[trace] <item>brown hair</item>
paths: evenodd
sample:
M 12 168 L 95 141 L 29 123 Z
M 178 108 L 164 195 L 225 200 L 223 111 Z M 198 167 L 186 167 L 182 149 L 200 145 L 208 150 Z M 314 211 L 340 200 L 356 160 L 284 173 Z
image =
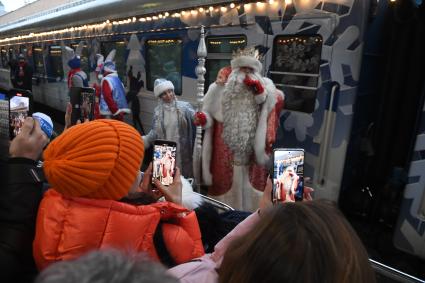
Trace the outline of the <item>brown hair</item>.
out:
M 289 203 L 274 206 L 271 210 L 262 212 L 262 220 L 246 235 L 234 241 L 227 250 L 219 271 L 219 282 L 223 283 L 242 282 L 246 283 L 253 282 L 358 282 L 375 282 L 375 277 L 368 260 L 368 256 L 365 249 L 357 235 L 340 211 L 331 202 L 317 201 Z

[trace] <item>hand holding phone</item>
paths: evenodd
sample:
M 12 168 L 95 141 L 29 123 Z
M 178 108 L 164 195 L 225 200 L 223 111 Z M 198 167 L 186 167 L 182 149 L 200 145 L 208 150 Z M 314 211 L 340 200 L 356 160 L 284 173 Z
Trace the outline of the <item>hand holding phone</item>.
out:
M 177 166 L 176 168 L 173 183 L 168 186 L 164 186 L 159 180 L 155 179 L 154 178 L 155 186 L 159 191 L 165 198 L 167 201 L 182 205 L 182 185 L 180 171 Z
M 304 149 L 288 149 L 284 148 L 282 149 L 275 149 L 273 156 L 274 161 L 273 164 L 273 180 L 272 199 L 273 203 L 282 202 L 287 202 L 300 201 L 303 199 L 304 189 Z
M 30 97 L 25 95 L 25 93 L 16 93 L 10 97 L 9 102 L 9 127 L 10 139 L 15 138 L 21 131 L 25 120 L 30 114 Z
M 90 121 L 94 119 L 95 95 L 96 92 L 94 88 L 86 87 L 71 87 L 70 92 L 70 101 L 72 106 L 71 119 L 71 125 L 75 125 L 79 119 L 80 123 L 88 120 Z
M 156 179 L 160 181 L 162 185 L 167 186 L 171 185 L 173 183 L 176 165 L 176 153 L 177 145 L 174 141 L 159 140 L 154 141 L 153 155 L 152 182 L 154 185 L 154 180 Z
M 9 149 L 9 153 L 11 157 L 21 157 L 30 159 L 35 161 L 39 159 L 44 148 L 48 142 L 47 135 L 43 131 L 38 123 L 35 122 L 34 118 L 29 117 L 24 120 L 21 132 L 11 143 Z

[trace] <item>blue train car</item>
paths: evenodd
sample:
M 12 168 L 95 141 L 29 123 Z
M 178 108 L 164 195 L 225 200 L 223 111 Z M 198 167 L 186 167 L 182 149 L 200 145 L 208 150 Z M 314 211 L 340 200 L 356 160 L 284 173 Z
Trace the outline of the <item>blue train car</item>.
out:
M 303 148 L 305 152 L 305 176 L 311 176 L 316 198 L 324 198 L 338 202 L 345 212 L 354 206 L 364 220 L 381 208 L 382 190 L 373 182 L 368 182 L 367 173 L 360 170 L 362 160 L 359 152 L 370 145 L 366 135 L 359 132 L 376 126 L 374 112 L 385 99 L 363 89 L 377 91 L 375 87 L 380 76 L 372 71 L 381 72 L 369 50 L 388 50 L 383 47 L 370 47 L 371 42 L 383 40 L 384 22 L 399 5 L 414 5 L 412 1 L 341 0 L 229 1 L 182 1 L 178 3 L 164 1 L 78 1 L 74 5 L 67 3 L 0 25 L 0 88 L 10 88 L 10 77 L 8 62 L 22 52 L 34 69 L 33 94 L 36 102 L 63 112 L 68 101 L 67 80 L 68 67 L 64 46 L 74 47 L 83 41 L 82 67 L 89 75 L 90 83 L 96 82 L 95 66 L 97 53 L 107 54 L 112 49 L 117 49 L 116 62 L 119 74 L 126 86 L 129 70 L 135 77 L 139 72 L 145 86 L 137 93 L 141 107 L 139 115 L 145 128 L 149 129 L 157 100 L 153 94 L 153 81 L 161 76 L 173 81 L 179 99 L 196 105 L 197 79 L 195 72 L 201 25 L 205 27 L 207 52 L 206 69 L 206 86 L 213 82 L 219 68 L 229 65 L 233 51 L 253 45 L 262 53 L 263 75 L 271 78 L 286 95 L 285 108 L 281 117 L 276 147 Z M 420 258 L 425 259 L 425 233 L 424 152 L 425 121 L 423 117 L 423 101 L 418 94 L 415 116 L 418 122 L 415 128 L 416 146 L 404 148 L 407 162 L 401 169 L 409 172 L 399 190 L 405 194 L 396 197 L 397 223 L 390 229 L 396 247 Z M 378 170 L 386 162 L 384 157 L 373 163 L 370 158 L 366 161 Z M 360 201 L 353 204 L 352 192 L 361 191 Z M 424 3 L 416 1 L 417 9 L 423 9 Z M 364 179 L 363 183 L 357 185 L 356 180 Z M 372 151 L 379 151 L 379 146 L 375 147 Z

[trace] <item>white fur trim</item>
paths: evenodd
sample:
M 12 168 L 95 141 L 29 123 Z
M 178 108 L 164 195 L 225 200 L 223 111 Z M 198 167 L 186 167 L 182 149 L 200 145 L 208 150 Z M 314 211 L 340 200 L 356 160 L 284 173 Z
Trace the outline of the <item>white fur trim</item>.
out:
M 259 118 L 258 124 L 255 137 L 255 142 L 254 149 L 257 163 L 262 165 L 266 164 L 270 157 L 265 153 L 268 116 L 269 114 L 275 106 L 276 102 L 276 88 L 271 80 L 267 78 L 264 78 L 266 96 L 266 101 L 263 103 Z
M 234 209 L 244 211 L 253 211 L 257 209 L 260 200 L 262 196 L 262 192 L 254 189 L 250 183 L 249 178 L 249 166 L 239 166 L 235 165 L 233 168 L 233 172 L 232 187 L 229 191 L 222 195 L 218 196 L 209 196 L 217 200 L 231 205 Z
M 116 70 L 116 66 L 114 62 L 106 62 L 106 60 L 103 66 L 103 71 L 106 73 L 114 73 L 118 72 Z
M 167 80 L 163 82 L 154 87 L 154 94 L 157 98 L 158 97 L 165 91 L 171 89 L 174 91 L 174 86 L 172 82 Z
M 202 204 L 203 201 L 201 196 L 197 194 L 194 193 L 191 185 L 188 180 L 181 176 L 182 188 L 182 202 L 183 206 L 187 208 L 192 210 L 198 207 Z
M 263 92 L 262 94 L 259 94 L 255 95 L 255 100 L 257 104 L 261 104 L 264 103 L 265 99 L 266 101 L 266 96 Z
M 212 83 L 209 88 L 204 98 L 203 104 L 202 111 L 206 115 L 207 119 L 207 123 L 204 127 L 205 131 L 203 140 L 202 153 L 202 177 L 205 185 L 212 185 L 212 175 L 210 170 L 210 166 L 212 153 L 212 145 L 213 129 L 214 119 L 219 122 L 223 122 L 222 105 L 222 94 L 224 90 L 224 86 L 218 85 L 216 83 Z
M 96 54 L 97 62 L 97 66 L 95 71 L 98 72 L 100 72 L 104 62 L 104 56 L 100 54 Z
M 215 84 L 217 83 L 212 83 L 204 97 L 202 111 L 203 112 L 207 114 L 207 118 L 208 120 L 208 116 L 220 122 L 223 122 L 222 105 L 222 97 L 225 86 L 219 85 Z M 211 126 L 212 125 L 212 121 L 207 121 L 207 125 L 210 125 L 204 127 L 207 128 Z
M 212 145 L 213 129 L 209 128 L 205 130 L 202 149 L 202 175 L 205 185 L 212 185 L 212 175 L 210 169 L 212 150 Z
M 66 55 L 69 61 L 71 59 L 75 56 L 75 53 L 73 49 L 67 46 L 65 46 L 65 49 L 64 47 L 66 54 Z
M 231 60 L 231 65 L 232 69 L 234 69 L 242 67 L 249 67 L 254 69 L 256 73 L 257 72 L 260 73 L 262 69 L 262 65 L 260 61 L 257 59 L 253 57 L 249 56 L 239 56 Z

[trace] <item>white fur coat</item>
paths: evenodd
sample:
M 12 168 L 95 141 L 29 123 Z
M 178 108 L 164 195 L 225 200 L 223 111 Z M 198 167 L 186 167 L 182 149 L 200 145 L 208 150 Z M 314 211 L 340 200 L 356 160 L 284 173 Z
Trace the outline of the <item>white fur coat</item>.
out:
M 202 150 L 202 173 L 205 184 L 210 186 L 212 183 L 212 175 L 210 171 L 210 167 L 213 139 L 213 128 L 212 128 L 214 121 L 223 122 L 222 96 L 224 91 L 225 86 L 218 85 L 214 83 L 210 85 L 210 86 L 205 96 L 202 111 L 206 114 L 207 120 L 205 127 L 205 132 Z M 263 165 L 268 161 L 269 157 L 265 152 L 266 146 L 267 122 L 269 114 L 273 109 L 277 101 L 276 95 L 282 95 L 283 99 L 283 93 L 277 90 L 273 82 L 267 78 L 263 78 L 265 85 L 266 99 L 261 105 L 258 123 L 255 136 L 254 150 L 257 163 Z

